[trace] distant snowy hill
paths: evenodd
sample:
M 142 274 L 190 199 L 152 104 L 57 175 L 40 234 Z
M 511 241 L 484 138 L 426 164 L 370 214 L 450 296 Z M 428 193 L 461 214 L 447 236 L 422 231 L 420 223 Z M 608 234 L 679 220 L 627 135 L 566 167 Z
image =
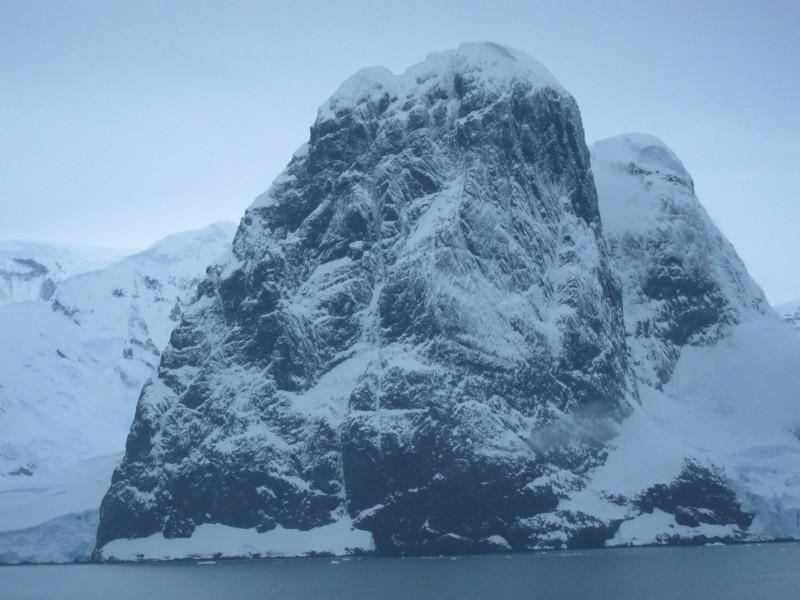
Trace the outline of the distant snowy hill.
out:
M 21 302 L 0 306 L 0 447 L 0 561 L 38 556 L 35 544 L 26 555 L 20 533 L 1 533 L 36 526 L 58 517 L 46 530 L 75 538 L 74 523 L 92 524 L 97 515 L 79 519 L 73 515 L 95 509 L 121 453 L 140 389 L 158 361 L 159 356 L 205 268 L 228 249 L 236 226 L 230 223 L 218 223 L 203 229 L 172 235 L 144 251 L 126 257 L 102 269 L 83 273 L 61 281 L 48 302 Z M 28 540 L 43 533 L 36 529 L 22 537 Z M 75 549 L 61 548 L 66 557 Z M 93 531 L 83 533 L 92 539 Z
M 126 250 L 97 247 L 67 246 L 20 241 L 0 241 L 0 305 L 23 301 L 49 300 L 54 293 L 58 282 L 80 273 L 102 268 L 122 258 L 131 252 Z
M 783 321 L 796 329 L 800 331 L 800 300 L 790 302 L 776 306 L 775 310 L 777 311 Z

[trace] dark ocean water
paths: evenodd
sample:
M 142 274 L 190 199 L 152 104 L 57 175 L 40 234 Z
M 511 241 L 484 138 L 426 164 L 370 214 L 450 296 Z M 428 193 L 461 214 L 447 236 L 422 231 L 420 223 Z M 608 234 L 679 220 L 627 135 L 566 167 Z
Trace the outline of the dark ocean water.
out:
M 441 599 L 609 599 L 800 600 L 800 544 L 767 544 L 763 545 L 621 549 L 439 558 L 324 558 L 223 561 L 214 564 L 184 563 L 0 567 L 0 598 L 17 600 L 99 600 L 158 599 L 169 600 L 244 599 Z

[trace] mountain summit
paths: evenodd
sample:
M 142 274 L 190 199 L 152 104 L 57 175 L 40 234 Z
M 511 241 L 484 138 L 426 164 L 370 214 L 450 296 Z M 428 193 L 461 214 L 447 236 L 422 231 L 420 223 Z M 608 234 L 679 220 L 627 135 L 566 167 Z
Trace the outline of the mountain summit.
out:
M 349 110 L 374 98 L 384 99 L 386 109 L 395 108 L 402 112 L 408 112 L 415 99 L 445 85 L 454 89 L 463 85 L 473 85 L 482 90 L 502 90 L 523 82 L 532 89 L 547 88 L 562 93 L 566 93 L 552 74 L 535 59 L 515 49 L 488 42 L 463 44 L 456 49 L 438 53 L 431 53 L 426 60 L 411 67 L 398 76 L 384 67 L 369 67 L 362 69 L 345 81 L 326 103 L 319 108 L 319 120 L 334 119 L 337 112 Z

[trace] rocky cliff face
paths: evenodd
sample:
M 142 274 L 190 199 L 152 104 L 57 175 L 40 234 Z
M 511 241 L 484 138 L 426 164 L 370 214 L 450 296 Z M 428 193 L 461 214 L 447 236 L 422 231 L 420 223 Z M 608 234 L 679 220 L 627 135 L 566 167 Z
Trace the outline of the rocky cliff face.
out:
M 552 510 L 603 459 L 605 444 L 637 393 L 628 372 L 621 294 L 610 268 L 577 104 L 541 65 L 516 51 L 491 44 L 472 44 L 434 55 L 399 76 L 379 67 L 359 71 L 321 108 L 308 139 L 270 189 L 245 214 L 229 257 L 211 268 L 162 355 L 158 371 L 142 391 L 123 461 L 102 504 L 98 549 L 117 539 L 156 535 L 180 539 L 209 523 L 259 530 L 315 530 L 343 520 L 371 533 L 378 552 L 434 552 L 546 546 L 550 526 L 536 516 Z
M 0 270 L 0 281 L 2 281 L 2 297 L 3 303 L 8 303 L 29 300 L 49 300 L 55 290 L 56 282 L 64 277 L 65 273 L 59 264 L 48 265 L 35 259 L 26 257 L 10 257 L 3 260 L 3 266 Z
M 733 326 L 747 318 L 772 312 L 763 293 L 753 281 L 732 246 L 715 226 L 696 197 L 692 179 L 677 156 L 660 140 L 646 134 L 628 134 L 596 142 L 591 148 L 592 166 L 597 187 L 605 235 L 611 249 L 614 270 L 622 280 L 626 323 L 633 364 L 641 380 L 658 387 L 668 383 L 683 347 L 711 345 L 730 332 Z

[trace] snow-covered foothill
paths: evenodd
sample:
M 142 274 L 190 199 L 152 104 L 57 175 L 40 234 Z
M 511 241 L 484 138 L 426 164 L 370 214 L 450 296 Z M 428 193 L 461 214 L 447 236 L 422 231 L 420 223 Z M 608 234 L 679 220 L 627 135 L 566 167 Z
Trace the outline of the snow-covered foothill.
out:
M 199 230 L 173 235 L 138 253 L 123 258 L 104 268 L 83 273 L 61 281 L 50 300 L 19 302 L 0 306 L 0 437 L 0 560 L 28 561 L 39 555 L 42 560 L 87 558 L 85 539 L 94 536 L 98 506 L 121 454 L 142 384 L 152 371 L 171 332 L 209 264 L 228 250 L 236 226 L 229 223 L 218 223 Z M 94 511 L 92 518 L 71 518 Z

